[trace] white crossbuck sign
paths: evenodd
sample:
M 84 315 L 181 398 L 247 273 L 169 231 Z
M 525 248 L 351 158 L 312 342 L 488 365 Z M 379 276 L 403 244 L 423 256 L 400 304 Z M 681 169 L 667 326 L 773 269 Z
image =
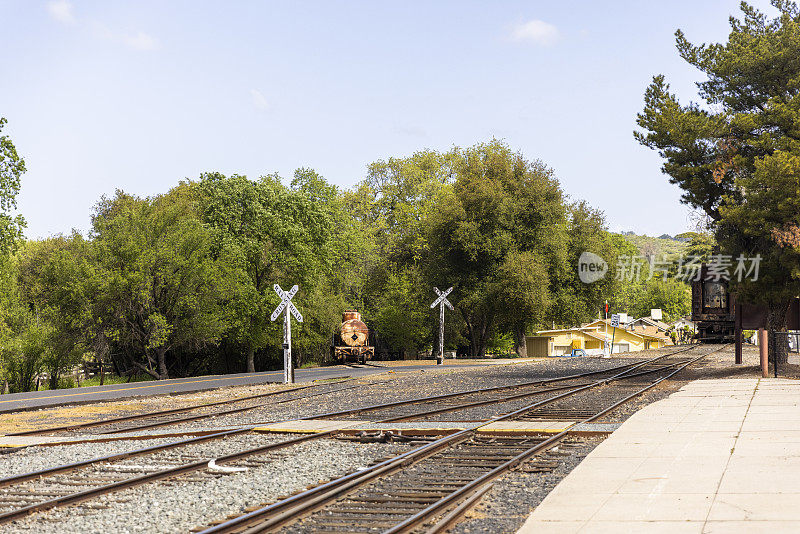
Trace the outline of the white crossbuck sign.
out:
M 438 288 L 434 287 L 434 290 L 439 297 L 432 303 L 430 307 L 433 308 L 438 305 L 443 304 L 447 306 L 450 310 L 454 310 L 453 306 L 446 297 L 453 291 L 453 287 L 448 288 L 446 291 L 442 292 Z
M 274 290 L 282 300 L 282 301 L 274 311 L 271 316 L 271 321 L 275 321 L 287 306 L 289 312 L 293 315 L 298 322 L 303 322 L 303 317 L 291 301 L 291 300 L 298 291 L 298 286 L 294 285 L 288 292 L 283 291 L 281 287 L 277 284 L 274 284 Z
M 294 383 L 294 370 L 291 353 L 291 327 L 290 314 L 294 316 L 297 321 L 302 323 L 304 319 L 291 300 L 298 291 L 298 286 L 294 285 L 288 292 L 283 291 L 279 284 L 274 284 L 274 289 L 277 294 L 281 298 L 281 302 L 271 315 L 271 321 L 275 321 L 279 317 L 282 312 L 285 312 L 283 333 L 284 371 L 284 383 Z
M 435 308 L 438 304 L 440 308 L 440 325 L 439 348 L 437 359 L 437 364 L 442 364 L 444 357 L 444 306 L 446 306 L 452 310 L 454 309 L 452 305 L 446 297 L 450 294 L 454 287 L 451 287 L 442 293 L 437 287 L 433 287 L 434 291 L 439 297 L 431 304 L 431 308 Z

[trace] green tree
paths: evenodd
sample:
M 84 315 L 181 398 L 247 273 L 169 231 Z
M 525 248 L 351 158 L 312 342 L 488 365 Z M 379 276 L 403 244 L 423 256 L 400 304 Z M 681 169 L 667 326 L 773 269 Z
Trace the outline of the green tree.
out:
M 592 208 L 585 202 L 578 202 L 571 205 L 568 210 L 567 251 L 567 263 L 553 274 L 553 301 L 546 320 L 565 326 L 573 326 L 596 319 L 606 300 L 611 300 L 617 290 L 616 267 L 619 254 L 636 255 L 637 249 L 620 236 L 608 233 L 603 213 Z M 577 270 L 579 258 L 583 252 L 590 252 L 598 255 L 607 262 L 609 270 L 605 277 L 588 285 L 580 281 Z
M 357 194 L 363 200 L 359 209 L 361 218 L 367 226 L 378 237 L 378 244 L 383 254 L 396 263 L 417 264 L 427 249 L 427 240 L 426 224 L 430 217 L 437 209 L 437 201 L 444 188 L 454 182 L 453 153 L 443 154 L 430 150 L 423 150 L 407 158 L 390 158 L 386 161 L 380 160 L 371 164 L 366 178 L 359 186 Z
M 420 289 L 426 287 L 419 277 L 419 271 L 389 273 L 388 278 L 382 286 L 382 290 L 372 307 L 375 309 L 374 324 L 383 342 L 405 354 L 416 354 L 423 344 L 431 340 L 430 331 L 431 319 L 429 309 L 423 304 Z
M 619 285 L 619 290 L 611 300 L 612 310 L 627 313 L 633 317 L 649 317 L 651 310 L 657 308 L 662 310 L 665 321 L 672 321 L 688 314 L 691 309 L 691 292 L 689 286 L 681 281 L 669 277 L 665 280 L 659 277 L 648 278 L 645 276 L 639 280 L 627 281 Z
M 11 215 L 16 208 L 16 197 L 20 190 L 22 174 L 26 171 L 25 162 L 19 155 L 11 139 L 5 135 L 0 135 L 0 254 L 6 254 L 14 249 L 22 237 L 22 232 L 26 225 L 24 218 L 20 215 Z M 0 118 L 0 133 L 7 122 L 5 118 Z
M 37 378 L 45 368 L 45 359 L 51 350 L 48 344 L 51 332 L 48 324 L 41 324 L 29 316 L 23 330 L 8 343 L 2 346 L 0 355 L 3 361 L 11 392 L 22 392 L 35 390 Z
M 713 235 L 705 232 L 686 232 L 676 235 L 677 238 L 689 239 L 689 242 L 686 252 L 687 256 L 693 256 L 707 262 L 714 251 L 717 246 L 717 243 Z
M 525 331 L 545 314 L 550 290 L 547 273 L 562 268 L 566 255 L 567 217 L 563 194 L 551 170 L 539 162 L 530 162 L 519 153 L 514 153 L 504 142 L 494 141 L 465 149 L 454 149 L 449 156 L 457 178 L 451 190 L 446 190 L 437 203 L 437 208 L 427 220 L 429 249 L 426 272 L 429 280 L 439 287 L 455 286 L 454 303 L 465 321 L 472 357 L 483 357 L 494 327 L 506 327 L 513 333 L 518 353 L 523 350 Z
M 227 327 L 227 318 L 220 304 L 228 279 L 226 265 L 211 257 L 212 236 L 199 219 L 191 189 L 184 184 L 163 195 L 148 199 L 141 199 L 118 191 L 114 199 L 105 199 L 98 205 L 93 220 L 93 236 L 104 285 L 101 292 L 103 315 L 98 319 L 104 322 L 106 335 L 127 355 L 129 363 L 156 378 L 169 378 L 168 356 L 178 352 L 197 354 L 205 347 L 216 344 Z
M 0 253 L 0 372 L 3 382 L 3 392 L 11 380 L 11 388 L 15 391 L 25 391 L 20 384 L 16 382 L 16 375 L 12 376 L 11 369 L 18 365 L 16 361 L 19 357 L 19 352 L 21 345 L 21 337 L 30 323 L 30 313 L 28 307 L 24 305 L 20 295 L 17 279 L 17 267 L 12 257 Z
M 364 180 L 354 190 L 344 194 L 343 199 L 350 220 L 349 233 L 338 245 L 347 253 L 341 263 L 344 267 L 346 286 L 342 289 L 347 300 L 364 312 L 364 317 L 379 332 L 380 343 L 391 350 L 413 353 L 431 346 L 434 336 L 438 334 L 438 320 L 430 314 L 429 303 L 435 296 L 432 290 L 433 282 L 424 276 L 423 263 L 428 251 L 428 223 L 432 214 L 436 212 L 438 199 L 451 186 L 454 176 L 449 155 L 430 150 L 423 150 L 404 158 L 391 158 L 372 163 Z M 448 343 L 457 337 L 451 334 L 451 320 L 447 325 Z
M 68 237 L 59 236 L 37 241 L 29 241 L 23 246 L 18 259 L 18 274 L 21 297 L 28 305 L 41 327 L 40 337 L 46 340 L 47 349 L 43 362 L 49 376 L 51 390 L 59 387 L 60 376 L 74 367 L 80 360 L 84 351 L 88 350 L 91 337 L 93 285 L 92 267 L 88 262 L 90 244 L 77 232 Z
M 773 20 L 746 3 L 741 4 L 743 18 L 730 18 L 731 30 L 726 43 L 692 45 L 680 30 L 676 34 L 678 52 L 682 58 L 705 74 L 706 80 L 697 83 L 706 106 L 694 103 L 682 107 L 662 76 L 656 76 L 645 94 L 645 106 L 637 121 L 642 130 L 634 134 L 641 143 L 659 151 L 665 162 L 662 170 L 683 190 L 683 201 L 705 211 L 715 224 L 717 238 L 724 251 L 735 256 L 763 256 L 759 280 L 746 279 L 732 287 L 742 297 L 767 304 L 769 330 L 786 330 L 787 299 L 800 294 L 800 273 L 797 268 L 797 244 L 790 238 L 800 222 L 800 212 L 793 203 L 797 196 L 797 159 L 800 155 L 800 93 L 797 80 L 800 75 L 800 10 L 796 4 L 787 0 L 773 0 L 772 4 L 780 13 Z M 786 343 L 778 346 L 778 358 L 786 359 Z
M 248 372 L 255 372 L 255 353 L 280 339 L 279 324 L 270 322 L 271 312 L 280 301 L 272 287 L 277 282 L 287 289 L 295 282 L 302 290 L 297 299 L 307 304 L 318 301 L 322 307 L 331 303 L 319 290 L 331 273 L 333 244 L 332 238 L 337 227 L 333 204 L 337 198 L 337 191 L 312 170 L 300 169 L 295 176 L 294 189 L 284 187 L 277 176 L 269 176 L 253 181 L 238 175 L 227 177 L 218 173 L 205 173 L 197 183 L 203 222 L 212 230 L 214 255 L 229 264 L 232 269 L 233 291 L 226 303 L 230 311 L 229 337 L 244 347 Z M 328 335 L 333 329 L 329 313 L 309 307 L 303 309 L 309 321 L 296 331 L 295 340 L 309 353 L 321 343 L 327 345 Z
M 640 251 L 635 245 L 621 235 L 613 234 L 611 240 L 617 258 L 632 258 L 638 256 L 642 266 L 638 274 L 611 271 L 614 279 L 613 288 L 609 300 L 612 313 L 622 312 L 634 317 L 649 316 L 651 309 L 661 308 L 666 321 L 675 320 L 689 313 L 691 306 L 691 294 L 690 287 L 682 281 L 673 277 L 674 273 L 669 272 L 665 280 L 662 273 L 656 272 L 651 276 L 649 267 L 641 256 Z

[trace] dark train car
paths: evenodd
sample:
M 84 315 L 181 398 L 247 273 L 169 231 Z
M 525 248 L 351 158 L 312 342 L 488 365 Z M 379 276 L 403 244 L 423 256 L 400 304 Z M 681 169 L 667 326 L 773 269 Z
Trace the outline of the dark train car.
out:
M 713 343 L 734 342 L 734 309 L 732 299 L 728 289 L 728 281 L 723 279 L 716 280 L 708 275 L 705 265 L 703 265 L 700 274 L 700 279 L 692 282 L 692 321 L 696 324 L 698 341 Z
M 369 344 L 370 336 L 369 330 L 365 323 L 361 321 L 361 316 L 359 312 L 355 311 L 344 311 L 342 318 L 342 322 L 340 326 L 338 334 L 333 336 L 332 355 L 334 360 L 343 362 L 352 361 L 363 363 L 374 358 L 375 348 Z

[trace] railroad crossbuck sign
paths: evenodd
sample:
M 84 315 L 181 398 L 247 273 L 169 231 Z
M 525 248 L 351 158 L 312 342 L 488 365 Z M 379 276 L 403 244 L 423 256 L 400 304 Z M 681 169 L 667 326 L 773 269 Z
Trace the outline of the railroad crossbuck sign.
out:
M 284 383 L 294 383 L 294 369 L 291 354 L 291 329 L 290 314 L 294 316 L 297 321 L 303 323 L 303 318 L 299 311 L 291 301 L 299 289 L 296 284 L 287 292 L 283 291 L 279 284 L 274 284 L 274 289 L 282 301 L 276 308 L 271 316 L 271 321 L 275 321 L 283 311 L 285 313 L 284 322 L 284 336 L 283 340 L 284 362 Z
M 435 308 L 438 304 L 440 308 L 440 328 L 439 351 L 437 358 L 437 364 L 442 364 L 444 357 L 444 306 L 447 306 L 451 310 L 455 309 L 446 297 L 453 291 L 453 286 L 443 292 L 436 287 L 433 288 L 438 297 L 431 305 L 430 308 Z

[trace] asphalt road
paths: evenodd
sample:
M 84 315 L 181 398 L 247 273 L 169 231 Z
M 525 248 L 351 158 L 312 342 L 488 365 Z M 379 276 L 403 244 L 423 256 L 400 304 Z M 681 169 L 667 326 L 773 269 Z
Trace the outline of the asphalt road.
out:
M 283 382 L 283 371 L 269 371 L 269 372 L 217 375 L 143 382 L 19 393 L 0 395 L 0 413 L 16 412 L 62 405 L 108 401 L 140 396 L 187 393 L 213 389 L 221 387 Z M 320 380 L 350 377 L 359 377 L 389 371 L 417 371 L 425 369 L 439 369 L 451 367 L 464 368 L 493 365 L 500 362 L 486 362 L 458 363 L 446 361 L 443 367 L 432 364 L 410 364 L 382 362 L 382 366 L 357 366 L 351 367 L 341 366 L 301 369 L 295 371 L 296 383 L 305 383 Z

